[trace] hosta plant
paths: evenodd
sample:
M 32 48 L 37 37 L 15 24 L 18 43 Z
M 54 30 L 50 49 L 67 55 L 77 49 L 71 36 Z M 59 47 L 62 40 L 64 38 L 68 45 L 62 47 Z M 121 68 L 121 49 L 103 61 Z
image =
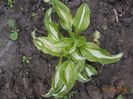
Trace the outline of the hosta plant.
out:
M 51 88 L 47 94 L 43 95 L 44 97 L 48 97 L 52 96 L 56 98 L 61 98 L 65 95 L 72 89 L 74 85 L 77 80 L 84 83 L 87 82 L 93 78 L 91 77 L 97 75 L 97 73 L 96 69 L 92 66 L 86 63 L 86 61 L 93 62 L 101 63 L 102 64 L 106 64 L 113 63 L 117 61 L 122 57 L 122 53 L 116 55 L 112 55 L 107 51 L 99 47 L 99 43 L 97 41 L 99 38 L 99 32 L 96 31 L 94 34 L 94 40 L 96 41 L 95 43 L 87 41 L 85 37 L 80 35 L 81 32 L 85 31 L 88 27 L 90 23 L 90 10 L 87 4 L 82 4 L 78 9 L 74 17 L 72 15 L 69 8 L 61 2 L 58 0 L 51 0 L 47 1 L 52 5 L 52 8 L 48 9 L 45 15 L 44 23 L 45 27 L 48 33 L 47 36 L 36 37 L 35 32 L 35 31 L 32 33 L 33 41 L 35 45 L 38 49 L 46 54 L 48 54 L 54 56 L 59 57 L 59 61 L 57 65 L 56 66 L 56 71 L 52 78 L 52 81 Z M 59 19 L 57 23 L 52 20 L 51 15 L 52 13 L 56 13 Z M 68 34 L 68 36 L 63 36 L 59 29 L 61 26 Z

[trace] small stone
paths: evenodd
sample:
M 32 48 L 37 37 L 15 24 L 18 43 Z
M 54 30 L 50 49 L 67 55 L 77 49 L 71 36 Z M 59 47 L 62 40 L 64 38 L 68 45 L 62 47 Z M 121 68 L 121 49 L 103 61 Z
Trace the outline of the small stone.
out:
M 102 97 L 100 93 L 100 90 L 95 86 L 87 86 L 87 91 L 89 95 L 91 98 L 92 99 L 102 99 Z
M 110 85 L 106 85 L 102 87 L 101 90 L 103 94 L 104 99 L 109 99 L 112 98 L 110 99 L 114 98 L 116 92 L 116 88 L 114 86 Z

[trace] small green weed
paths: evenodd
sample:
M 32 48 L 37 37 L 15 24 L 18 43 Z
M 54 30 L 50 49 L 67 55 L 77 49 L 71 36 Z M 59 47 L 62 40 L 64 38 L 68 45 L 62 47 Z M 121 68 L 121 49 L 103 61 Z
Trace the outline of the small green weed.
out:
M 31 59 L 32 59 L 32 57 L 26 56 L 22 56 L 22 63 L 29 64 Z
M 15 3 L 15 0 L 8 0 L 8 5 L 10 8 L 14 8 L 13 7 Z
M 15 20 L 13 19 L 9 19 L 8 21 L 8 25 L 10 29 L 10 31 L 9 38 L 14 41 L 18 39 L 18 36 L 19 32 L 18 34 L 19 30 L 19 29 L 16 28 Z
M 32 16 L 35 20 L 36 19 L 38 18 L 38 14 L 34 12 L 32 12 Z

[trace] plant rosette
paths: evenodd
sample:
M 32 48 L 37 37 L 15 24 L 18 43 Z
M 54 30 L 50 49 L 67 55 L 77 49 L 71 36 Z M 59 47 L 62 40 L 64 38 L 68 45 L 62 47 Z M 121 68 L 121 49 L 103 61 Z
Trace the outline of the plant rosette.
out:
M 64 4 L 58 0 L 47 0 L 52 6 L 53 7 L 48 9 L 45 15 L 44 22 L 45 28 L 48 32 L 47 36 L 36 37 L 35 32 L 35 30 L 32 34 L 33 41 L 38 50 L 39 50 L 47 54 L 54 56 L 59 57 L 59 61 L 57 65 L 56 66 L 56 71 L 52 78 L 52 81 L 51 88 L 47 94 L 41 96 L 45 97 L 49 97 L 53 96 L 55 98 L 61 98 L 67 94 L 73 87 L 75 83 L 77 80 L 83 83 L 85 83 L 91 80 L 93 76 L 97 75 L 97 73 L 96 69 L 92 66 L 86 63 L 86 61 L 95 62 L 103 64 L 108 64 L 113 63 L 119 61 L 123 54 L 121 53 L 116 55 L 112 55 L 107 51 L 99 47 L 98 39 L 100 38 L 100 34 L 97 30 L 94 34 L 94 40 L 96 43 L 91 42 L 87 41 L 85 37 L 80 35 L 81 32 L 85 31 L 88 27 L 90 23 L 90 10 L 87 4 L 81 4 L 81 5 L 78 9 L 74 17 L 72 15 L 69 8 Z M 51 15 L 52 13 L 56 13 L 59 18 L 59 24 L 58 24 L 52 20 Z M 60 26 L 65 30 L 67 31 L 69 35 L 68 37 L 64 37 L 60 31 L 59 30 Z M 71 28 L 74 27 L 74 29 Z

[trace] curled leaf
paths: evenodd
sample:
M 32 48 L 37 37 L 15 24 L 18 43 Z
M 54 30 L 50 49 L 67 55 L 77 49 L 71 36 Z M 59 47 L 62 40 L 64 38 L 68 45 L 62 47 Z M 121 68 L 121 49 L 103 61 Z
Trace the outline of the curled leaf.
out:
M 44 20 L 45 27 L 48 32 L 48 34 L 49 38 L 50 38 L 55 42 L 59 41 L 61 36 L 61 33 L 59 32 L 59 28 L 58 24 L 52 21 L 51 18 L 52 8 L 48 9 L 45 15 L 45 19 Z
M 69 8 L 64 4 L 58 0 L 50 0 L 50 1 L 52 4 L 54 9 L 58 15 L 60 19 L 61 25 L 63 28 L 69 31 L 71 31 L 71 27 L 73 22 L 72 16 Z
M 102 64 L 106 64 L 113 63 L 119 60 L 120 60 L 120 58 L 124 55 L 122 53 L 115 55 L 110 55 L 110 53 L 105 50 L 104 50 L 100 48 L 95 44 L 91 43 L 87 43 L 87 45 L 83 48 L 81 50 L 82 55 L 85 57 L 86 57 L 87 60 L 93 62 L 98 62 Z
M 89 77 L 94 76 L 92 75 L 97 75 L 97 72 L 95 68 L 90 65 L 86 64 L 85 69 L 86 72 Z
M 89 78 L 85 75 L 81 73 L 79 73 L 78 76 L 78 81 L 83 82 L 81 83 L 85 83 L 91 80 L 91 78 Z
M 63 86 L 63 84 L 61 80 L 60 75 L 59 73 L 60 69 L 61 66 L 57 66 L 59 67 L 56 72 L 52 79 L 52 81 L 51 88 L 47 94 L 41 96 L 46 97 L 54 96 L 52 95 L 55 94 L 59 92 Z
M 39 50 L 40 50 L 46 54 L 49 54 L 55 56 L 60 56 L 61 50 L 61 49 L 56 48 L 52 42 L 51 42 L 49 38 L 45 37 L 36 37 L 35 35 L 35 31 L 32 33 L 33 41 L 35 45 L 38 49 Z

